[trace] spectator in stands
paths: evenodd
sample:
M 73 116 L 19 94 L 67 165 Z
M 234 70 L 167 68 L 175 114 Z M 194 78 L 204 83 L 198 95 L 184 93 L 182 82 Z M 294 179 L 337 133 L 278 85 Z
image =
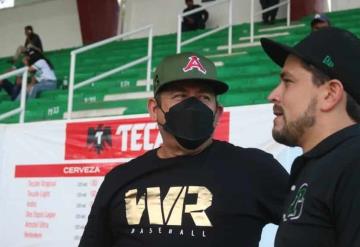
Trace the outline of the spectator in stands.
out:
M 22 76 L 17 76 L 15 80 L 15 83 L 13 83 L 8 79 L 0 80 L 0 92 L 3 88 L 5 90 L 12 100 L 13 100 L 17 99 L 18 95 L 19 95 L 21 90 Z M 16 61 L 13 61 L 12 59 L 12 65 L 8 72 L 24 67 L 23 60 L 23 54 L 21 54 Z
M 28 88 L 28 98 L 36 98 L 42 91 L 55 90 L 57 86 L 57 79 L 54 72 L 54 68 L 51 62 L 41 53 L 31 48 L 26 51 L 25 55 L 24 62 L 29 68 L 29 72 L 33 72 L 34 75 Z
M 311 29 L 312 31 L 316 31 L 320 29 L 321 28 L 332 26 L 330 24 L 330 20 L 328 18 L 325 14 L 316 14 L 311 22 Z
M 217 79 L 215 63 L 200 55 L 190 52 L 170 56 L 163 59 L 156 69 L 154 76 L 154 98 L 149 99 L 148 108 L 152 121 L 157 122 L 163 143 L 160 147 L 150 151 L 141 156 L 115 168 L 107 174 L 95 198 L 79 247 L 113 247 L 118 246 L 173 247 L 180 246 L 191 247 L 230 246 L 253 247 L 258 246 L 263 226 L 269 222 L 278 223 L 282 217 L 280 213 L 288 186 L 288 174 L 280 164 L 270 155 L 258 149 L 237 147 L 227 142 L 213 139 L 214 130 L 224 109 L 218 102 L 217 97 L 228 90 L 227 84 Z
M 208 19 L 209 15 L 207 11 L 206 10 L 202 10 L 200 11 L 192 14 L 183 18 L 182 27 L 182 31 L 191 31 L 199 29 L 205 29 L 205 24 Z M 187 6 L 188 7 L 183 10 L 183 13 L 185 13 L 195 9 L 201 7 L 200 5 L 194 4 L 193 0 L 185 0 L 185 2 Z
M 38 34 L 34 33 L 32 26 L 26 26 L 25 29 L 26 40 L 25 41 L 25 48 L 31 48 L 41 53 L 43 53 L 43 49 L 41 40 Z
M 40 53 L 43 53 L 43 48 L 41 39 L 39 35 L 35 33 L 34 34 L 33 27 L 29 25 L 24 27 L 26 39 L 24 45 L 25 46 L 20 46 L 18 47 L 15 55 L 13 58 L 14 61 L 18 60 L 18 58 L 20 55 L 22 53 L 26 51 L 26 49 L 32 48 L 33 49 Z
M 263 22 L 263 24 L 270 24 L 270 25 L 275 23 L 275 19 L 277 14 L 278 8 L 276 8 L 274 9 L 269 11 L 262 14 Z M 263 10 L 273 6 L 279 3 L 279 0 L 260 0 L 260 4 L 261 4 Z

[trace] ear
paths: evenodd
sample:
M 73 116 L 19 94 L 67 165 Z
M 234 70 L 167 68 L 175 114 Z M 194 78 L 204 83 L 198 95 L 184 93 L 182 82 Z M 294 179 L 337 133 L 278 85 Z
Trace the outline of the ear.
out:
M 343 86 L 341 82 L 342 81 L 340 81 L 336 79 L 332 79 L 322 86 L 324 86 L 324 93 L 322 99 L 321 110 L 325 112 L 327 112 L 333 110 L 341 101 L 345 99 L 345 94 Z
M 223 106 L 218 105 L 216 108 L 216 110 L 214 120 L 214 128 L 216 127 L 223 112 Z
M 148 111 L 150 115 L 150 117 L 153 121 L 157 122 L 157 118 L 156 109 L 158 106 L 156 101 L 155 98 L 150 98 L 148 101 Z

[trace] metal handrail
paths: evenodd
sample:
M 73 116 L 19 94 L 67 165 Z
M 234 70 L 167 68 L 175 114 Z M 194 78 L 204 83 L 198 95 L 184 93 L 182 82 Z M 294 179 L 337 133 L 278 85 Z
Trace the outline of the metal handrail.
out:
M 176 52 L 179 53 L 181 52 L 181 48 L 182 46 L 193 42 L 208 36 L 225 29 L 228 28 L 228 53 L 231 54 L 232 52 L 232 1 L 234 0 L 221 0 L 213 3 L 205 4 L 198 8 L 192 10 L 185 13 L 182 13 L 178 15 L 177 29 L 177 48 Z M 196 36 L 192 38 L 185 41 L 181 41 L 182 33 L 181 26 L 183 18 L 184 17 L 209 8 L 216 6 L 216 5 L 225 4 L 225 3 L 229 3 L 228 10 L 228 24 L 209 31 Z
M 22 81 L 20 99 L 20 107 L 19 107 L 8 112 L 4 113 L 0 115 L 0 120 L 3 120 L 10 117 L 15 115 L 20 114 L 19 121 L 19 123 L 24 123 L 25 118 L 26 102 L 26 93 L 27 83 L 28 71 L 28 67 L 24 67 L 19 69 L 0 75 L 0 80 L 1 80 L 14 76 L 18 76 L 16 75 L 22 74 Z
M 250 43 L 254 43 L 254 22 L 255 16 L 257 16 L 270 11 L 279 7 L 284 6 L 282 5 L 287 5 L 287 25 L 289 28 L 290 24 L 291 6 L 291 0 L 287 0 L 278 4 L 272 6 L 263 10 L 259 11 L 255 13 L 254 8 L 255 3 L 254 0 L 251 0 L 251 4 L 250 11 L 251 12 L 250 19 Z
M 73 104 L 74 90 L 78 89 L 89 84 L 107 77 L 136 65 L 147 61 L 147 78 L 146 91 L 150 91 L 150 88 L 152 57 L 153 27 L 153 25 L 148 25 L 138 29 L 106 39 L 102 41 L 86 46 L 82 47 L 71 52 L 70 70 L 69 81 L 68 105 L 67 114 L 67 119 L 71 119 L 71 116 L 73 108 Z M 148 51 L 147 55 L 141 58 L 132 61 L 124 65 L 119 66 L 114 69 L 108 71 L 95 76 L 91 78 L 78 83 L 75 86 L 75 75 L 76 59 L 76 55 L 87 51 L 107 44 L 118 40 L 147 30 L 149 31 L 148 38 Z
M 332 12 L 332 0 L 327 0 L 327 2 L 328 12 Z

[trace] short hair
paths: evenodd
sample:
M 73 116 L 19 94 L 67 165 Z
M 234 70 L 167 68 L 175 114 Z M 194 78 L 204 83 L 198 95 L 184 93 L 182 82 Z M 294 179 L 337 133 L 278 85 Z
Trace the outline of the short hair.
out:
M 360 106 L 358 102 L 348 93 L 346 91 L 346 111 L 349 116 L 353 120 L 357 123 L 360 123 Z M 314 66 L 303 62 L 303 67 L 312 74 L 312 81 L 316 86 L 320 86 L 324 84 L 331 79 L 330 77 L 323 72 L 318 69 Z
M 33 27 L 31 25 L 27 25 L 27 27 L 26 25 L 24 29 L 27 30 L 33 31 Z

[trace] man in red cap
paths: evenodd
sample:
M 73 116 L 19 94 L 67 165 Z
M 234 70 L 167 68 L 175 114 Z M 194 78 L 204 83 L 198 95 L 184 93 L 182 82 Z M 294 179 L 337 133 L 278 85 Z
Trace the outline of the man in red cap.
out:
M 165 57 L 157 67 L 154 76 L 154 98 L 149 100 L 148 107 L 151 118 L 158 123 L 163 142 L 160 147 L 112 170 L 106 177 L 98 192 L 79 246 L 84 247 L 126 247 L 130 246 L 159 247 L 188 247 L 233 246 L 256 247 L 259 243 L 263 226 L 270 222 L 277 224 L 281 218 L 281 209 L 287 188 L 288 177 L 286 172 L 271 155 L 254 148 L 240 148 L 226 142 L 214 140 L 212 136 L 223 110 L 217 100 L 217 96 L 229 90 L 227 84 L 217 79 L 215 66 L 212 61 L 196 53 L 183 53 Z

